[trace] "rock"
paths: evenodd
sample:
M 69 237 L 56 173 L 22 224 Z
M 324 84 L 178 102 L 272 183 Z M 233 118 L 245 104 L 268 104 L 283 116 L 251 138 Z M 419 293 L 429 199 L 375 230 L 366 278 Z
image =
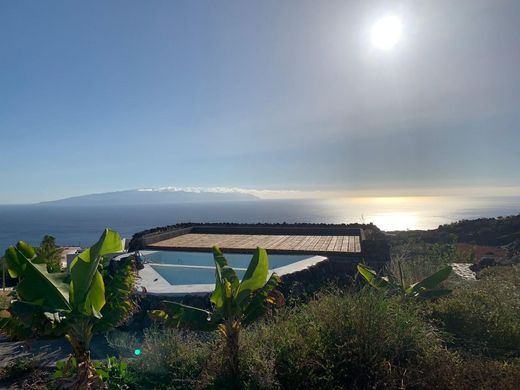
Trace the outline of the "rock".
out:
M 470 268 L 472 271 L 477 272 L 481 271 L 483 269 L 488 267 L 497 265 L 496 261 L 494 257 L 482 257 L 478 263 L 472 265 Z

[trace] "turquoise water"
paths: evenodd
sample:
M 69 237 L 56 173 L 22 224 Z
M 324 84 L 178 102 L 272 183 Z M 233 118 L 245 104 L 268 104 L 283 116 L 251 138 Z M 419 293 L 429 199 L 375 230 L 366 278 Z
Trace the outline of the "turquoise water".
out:
M 145 258 L 151 263 L 191 266 L 201 266 L 210 267 L 213 273 L 214 262 L 212 253 L 204 252 L 163 251 L 149 252 L 143 251 Z M 268 255 L 269 261 L 269 269 L 274 269 L 311 257 L 311 255 L 288 255 L 272 254 Z M 226 259 L 231 267 L 246 269 L 252 257 L 252 254 L 225 254 Z
M 165 279 L 172 285 L 201 284 L 215 284 L 215 269 L 212 267 L 204 268 L 182 267 L 174 266 L 176 267 L 158 266 L 154 265 L 153 268 Z M 235 270 L 240 280 L 244 276 L 245 270 Z
M 215 269 L 212 253 L 202 252 L 166 251 L 158 251 L 154 252 L 142 251 L 142 253 L 149 262 L 153 263 L 152 267 L 165 279 L 171 284 L 175 285 L 194 284 L 211 284 L 215 282 Z M 253 255 L 248 254 L 224 254 L 230 266 L 234 269 L 241 280 Z M 269 255 L 269 269 L 274 269 L 303 260 L 312 256 L 310 255 L 275 255 Z

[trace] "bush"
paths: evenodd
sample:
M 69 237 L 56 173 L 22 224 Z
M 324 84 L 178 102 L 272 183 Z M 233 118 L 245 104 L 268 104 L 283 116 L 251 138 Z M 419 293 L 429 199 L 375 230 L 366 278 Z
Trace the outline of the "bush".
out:
M 476 282 L 466 284 L 455 291 L 451 297 L 435 303 L 432 307 L 432 314 L 448 332 L 454 335 L 453 345 L 467 350 L 474 353 L 497 358 L 507 358 L 520 357 L 520 265 L 511 267 L 496 267 L 484 271 L 481 275 L 481 279 Z
M 244 335 L 242 347 L 244 381 L 248 387 L 263 388 L 343 388 L 398 387 L 412 381 L 411 375 L 419 362 L 434 351 L 442 349 L 441 337 L 434 327 L 422 320 L 420 312 L 415 306 L 403 305 L 399 299 L 386 296 L 376 291 L 366 289 L 354 294 L 330 293 L 321 295 L 318 299 L 279 316 L 275 320 L 254 327 Z
M 136 345 L 140 347 L 141 355 L 129 361 L 128 368 L 132 383 L 136 389 L 168 389 L 177 388 L 188 389 L 198 387 L 202 369 L 210 355 L 210 351 L 212 347 L 212 339 L 202 339 L 203 335 L 192 333 L 181 332 L 175 329 L 150 328 L 145 331 L 141 343 L 134 337 L 130 337 L 126 342 L 122 339 L 109 339 L 110 345 L 125 354 L 132 352 Z M 132 346 L 130 351 L 128 345 Z
M 392 246 L 392 256 L 391 260 L 387 265 L 387 271 L 391 273 L 395 278 L 400 279 L 400 273 L 398 267 L 398 263 L 400 264 L 406 285 L 422 279 L 451 263 L 473 263 L 473 254 L 456 250 L 455 244 L 429 244 L 421 241 L 417 242 L 412 239 L 408 239 L 394 238 Z M 445 283 L 446 287 L 453 287 L 455 280 L 450 278 L 451 282 Z
M 471 389 L 513 389 L 520 380 L 520 359 L 503 361 L 447 349 L 444 340 L 448 337 L 425 318 L 428 313 L 424 304 L 404 303 L 397 297 L 390 297 L 371 289 L 364 289 L 358 292 L 332 291 L 321 294 L 308 303 L 285 309 L 269 319 L 244 329 L 241 336 L 240 366 L 241 374 L 240 387 L 250 389 L 296 389 L 301 388 L 324 389 L 362 388 Z M 216 338 L 206 334 L 186 333 L 170 329 L 151 328 L 145 331 L 142 341 L 122 333 L 111 337 L 111 345 L 129 356 L 137 345 L 142 349 L 142 355 L 129 361 L 129 373 L 133 389 L 174 389 L 179 388 L 230 389 L 230 383 L 224 368 L 223 347 Z
M 135 260 L 133 256 L 129 256 L 118 261 L 111 261 L 108 269 L 102 269 L 102 275 L 105 285 L 106 305 L 101 309 L 102 319 L 94 325 L 94 331 L 98 333 L 104 333 L 118 326 L 125 324 L 138 309 L 134 294 L 137 281 L 137 272 L 135 268 Z

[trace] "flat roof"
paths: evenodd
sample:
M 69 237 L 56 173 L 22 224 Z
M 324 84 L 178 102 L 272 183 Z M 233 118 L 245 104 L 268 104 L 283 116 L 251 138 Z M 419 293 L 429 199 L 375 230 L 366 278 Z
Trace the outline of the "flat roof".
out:
M 359 235 L 273 235 L 251 234 L 220 234 L 189 233 L 148 244 L 147 248 L 158 250 L 177 250 L 200 251 L 210 251 L 213 246 L 219 246 L 223 252 L 248 252 L 252 251 L 257 247 L 261 247 L 272 253 L 303 253 L 357 255 L 361 254 L 361 239 Z

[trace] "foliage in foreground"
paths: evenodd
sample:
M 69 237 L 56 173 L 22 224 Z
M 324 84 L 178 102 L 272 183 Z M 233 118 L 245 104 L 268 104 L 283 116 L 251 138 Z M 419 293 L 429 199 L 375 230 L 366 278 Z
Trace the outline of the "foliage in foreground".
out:
M 129 365 L 124 361 L 115 357 L 110 357 L 105 360 L 94 361 L 93 366 L 97 375 L 102 379 L 105 388 L 112 390 L 127 390 L 131 388 L 131 382 L 127 367 Z M 56 370 L 53 375 L 53 379 L 60 381 L 69 381 L 75 377 L 78 373 L 78 364 L 76 359 L 73 357 L 70 359 L 56 362 Z
M 72 261 L 70 268 L 70 276 L 66 273 L 48 273 L 46 260 L 37 254 L 31 246 L 22 241 L 8 248 L 5 255 L 11 276 L 19 279 L 15 292 L 15 298 L 9 309 L 11 316 L 0 320 L 0 327 L 7 326 L 15 319 L 30 327 L 34 322 L 35 317 L 47 319 L 53 327 L 60 329 L 71 346 L 74 359 L 77 364 L 75 379 L 69 384 L 71 388 L 101 388 L 101 381 L 91 362 L 89 347 L 95 322 L 102 317 L 101 311 L 105 304 L 105 288 L 103 278 L 98 268 L 104 255 L 122 250 L 122 240 L 117 232 L 106 229 L 97 243 L 80 254 Z M 74 361 L 70 359 L 67 364 L 72 365 Z
M 201 387 L 201 377 L 209 361 L 213 349 L 220 349 L 218 340 L 212 333 L 195 333 L 172 328 L 159 328 L 155 326 L 144 330 L 142 338 L 137 338 L 126 333 L 111 333 L 108 338 L 110 346 L 118 351 L 122 355 L 128 356 L 133 355 L 134 348 L 138 345 L 142 355 L 129 361 L 129 376 L 131 380 L 132 387 L 139 390 L 160 389 L 192 389 Z
M 164 320 L 167 325 L 205 331 L 217 331 L 225 342 L 225 353 L 229 367 L 231 378 L 237 378 L 239 374 L 239 348 L 240 336 L 243 326 L 250 324 L 259 317 L 264 314 L 269 304 L 275 304 L 274 291 L 280 282 L 280 278 L 273 272 L 268 280 L 268 257 L 265 249 L 257 248 L 241 281 L 234 270 L 230 267 L 220 248 L 214 247 L 213 249 L 216 272 L 215 288 L 209 299 L 215 308 L 212 312 L 170 301 L 164 301 L 165 310 L 156 310 L 152 312 L 154 317 Z
M 451 293 L 451 290 L 443 289 L 437 289 L 437 286 L 447 279 L 450 275 L 452 271 L 452 266 L 447 266 L 418 282 L 408 286 L 405 284 L 400 265 L 399 268 L 399 279 L 392 276 L 382 277 L 378 275 L 374 270 L 363 264 L 357 264 L 357 270 L 372 287 L 390 292 L 399 294 L 404 297 L 427 299 L 433 299 L 442 297 Z
M 138 306 L 133 296 L 137 280 L 137 274 L 133 257 L 129 256 L 121 259 L 119 261 L 109 263 L 105 262 L 101 271 L 105 287 L 105 297 L 106 303 L 101 311 L 102 318 L 94 324 L 93 331 L 96 333 L 104 333 L 127 322 L 134 313 L 138 310 Z
M 465 349 L 473 353 L 498 358 L 520 358 L 520 266 L 512 266 L 510 267 L 495 267 L 482 272 L 480 280 L 460 286 L 451 297 L 435 303 L 432 307 L 432 316 L 440 321 L 445 330 L 454 336 L 452 343 L 456 347 Z
M 446 349 L 446 341 L 451 338 L 425 318 L 424 304 L 413 301 L 403 303 L 401 298 L 366 288 L 359 292 L 333 291 L 321 294 L 314 300 L 291 309 L 284 309 L 276 314 L 243 330 L 240 347 L 240 387 L 251 389 L 294 389 L 298 388 L 329 389 L 399 388 L 440 389 L 479 388 L 485 389 L 514 388 L 520 379 L 520 360 L 494 360 Z M 142 355 L 128 363 L 135 389 L 199 388 L 216 389 L 230 389 L 230 384 L 225 372 L 226 360 L 222 358 L 222 341 L 205 333 L 186 332 L 173 329 L 152 329 L 147 331 L 141 345 Z M 135 340 L 118 343 L 122 345 L 133 344 Z

